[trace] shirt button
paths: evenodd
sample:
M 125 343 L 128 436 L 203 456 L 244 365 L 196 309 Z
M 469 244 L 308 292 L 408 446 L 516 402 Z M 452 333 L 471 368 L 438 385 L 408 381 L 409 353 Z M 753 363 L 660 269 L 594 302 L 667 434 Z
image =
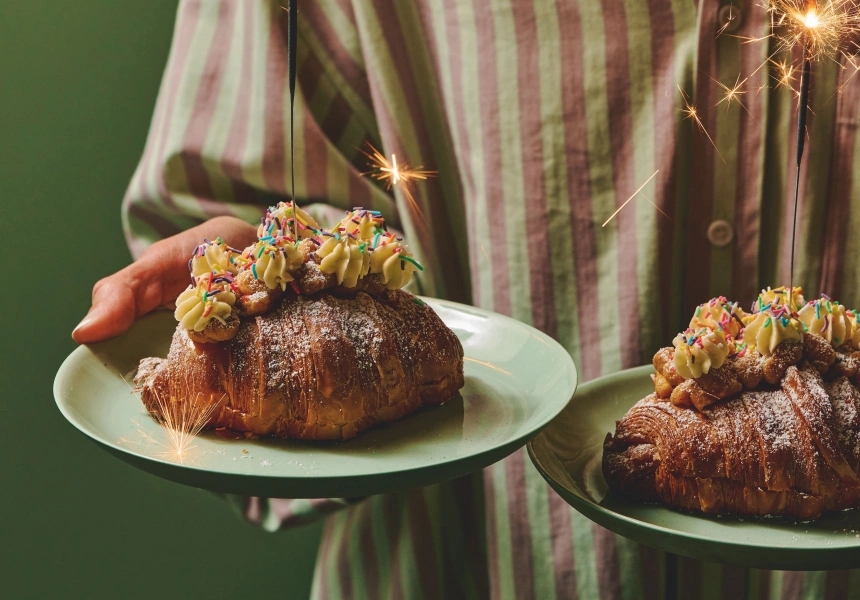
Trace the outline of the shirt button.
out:
M 727 245 L 732 241 L 734 233 L 732 226 L 726 220 L 715 220 L 709 225 L 707 232 L 707 236 L 712 245 L 719 247 L 723 247 Z
M 729 34 L 737 32 L 741 28 L 743 14 L 740 8 L 729 4 L 723 6 L 719 9 L 718 16 L 718 31 L 722 33 L 729 33 Z

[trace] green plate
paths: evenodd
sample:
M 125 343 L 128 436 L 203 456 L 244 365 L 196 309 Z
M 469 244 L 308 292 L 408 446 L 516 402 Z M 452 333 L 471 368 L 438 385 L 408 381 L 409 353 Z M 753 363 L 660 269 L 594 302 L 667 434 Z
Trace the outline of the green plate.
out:
M 612 531 L 641 543 L 687 557 L 758 568 L 789 570 L 821 570 L 860 567 L 860 509 L 827 515 L 814 522 L 789 522 L 781 519 L 743 520 L 733 517 L 707 517 L 683 513 L 660 506 L 644 505 L 609 492 L 602 471 L 602 445 L 607 433 L 614 433 L 615 423 L 640 399 L 654 390 L 649 375 L 654 372 L 649 365 L 600 378 L 582 385 L 570 403 L 555 420 L 528 444 L 528 454 L 545 479 L 568 503 L 588 518 Z
M 54 393 L 60 411 L 74 426 L 110 452 L 134 466 L 164 478 L 200 488 L 236 494 L 298 498 L 362 496 L 411 487 L 428 485 L 467 474 L 494 463 L 521 447 L 564 408 L 575 391 L 577 376 L 571 357 L 559 344 L 535 329 L 507 317 L 455 303 L 425 299 L 461 340 L 465 353 L 465 386 L 456 397 L 442 406 L 418 412 L 395 423 L 373 429 L 348 442 L 318 443 L 272 439 L 229 441 L 207 431 L 197 438 L 181 464 L 164 456 L 165 432 L 147 415 L 138 397 L 130 393 L 128 385 L 141 357 L 166 356 L 176 323 L 171 314 L 163 311 L 141 318 L 128 333 L 103 343 L 79 347 L 66 359 L 55 378 Z

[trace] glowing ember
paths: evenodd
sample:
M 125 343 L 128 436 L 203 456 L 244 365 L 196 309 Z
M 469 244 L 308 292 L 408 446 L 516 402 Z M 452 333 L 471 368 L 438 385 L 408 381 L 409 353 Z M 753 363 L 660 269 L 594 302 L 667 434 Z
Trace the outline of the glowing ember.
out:
M 860 9 L 856 0 L 830 0 L 818 2 L 807 0 L 770 0 L 762 6 L 769 12 L 771 21 L 771 36 L 778 42 L 775 54 L 791 51 L 795 47 L 799 45 L 805 48 L 806 57 L 813 61 L 826 57 L 833 58 L 844 52 L 843 46 L 852 41 L 852 37 L 860 33 Z
M 817 14 L 814 9 L 810 9 L 807 13 L 803 19 L 804 25 L 808 28 L 815 28 L 819 26 L 820 22 Z

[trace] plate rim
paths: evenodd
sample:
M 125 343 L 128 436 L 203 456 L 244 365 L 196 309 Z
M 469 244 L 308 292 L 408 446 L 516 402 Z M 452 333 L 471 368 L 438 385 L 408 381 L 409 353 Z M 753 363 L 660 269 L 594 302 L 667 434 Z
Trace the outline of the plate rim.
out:
M 189 464 L 181 464 L 161 458 L 145 455 L 100 436 L 75 415 L 71 405 L 62 398 L 61 382 L 74 367 L 96 353 L 87 344 L 79 345 L 63 360 L 55 375 L 52 388 L 56 405 L 65 419 L 87 438 L 112 454 L 140 469 L 164 477 L 159 471 L 191 472 L 195 481 L 222 478 L 240 480 L 254 479 L 268 485 L 286 484 L 299 482 L 310 487 L 337 487 L 340 482 L 347 488 L 368 480 L 377 481 L 407 473 L 413 478 L 420 478 L 423 473 L 449 470 L 456 471 L 455 465 L 482 463 L 480 467 L 467 469 L 454 475 L 451 480 L 490 465 L 522 447 L 563 411 L 575 393 L 579 384 L 579 373 L 571 355 L 561 344 L 543 332 L 514 318 L 481 308 L 452 301 L 415 295 L 434 309 L 438 306 L 469 314 L 477 313 L 508 322 L 517 327 L 524 328 L 557 351 L 566 372 L 570 373 L 569 397 L 565 402 L 559 401 L 556 409 L 551 410 L 531 428 L 465 457 L 452 457 L 413 468 L 389 470 L 379 472 L 337 475 L 308 476 L 261 473 L 232 473 Z M 295 498 L 309 498 L 341 495 L 329 493 L 325 494 L 298 494 Z M 371 493 L 382 493 L 404 488 L 395 484 L 391 486 L 377 486 L 381 491 Z M 148 319 L 159 313 L 170 312 L 163 309 L 158 309 L 140 317 L 137 321 Z M 436 477 L 429 485 L 449 479 Z M 140 463 L 151 465 L 152 469 L 144 468 Z M 181 484 L 186 482 L 166 477 Z
M 535 449 L 535 444 L 543 430 L 526 444 L 529 457 L 540 474 L 567 503 L 591 520 L 617 534 L 622 535 L 640 543 L 694 559 L 708 560 L 754 568 L 789 570 L 815 570 L 860 567 L 860 542 L 846 546 L 807 548 L 768 544 L 764 542 L 746 542 L 713 538 L 640 520 L 611 510 L 570 490 L 552 476 Z M 646 376 L 655 371 L 652 365 L 644 365 L 601 376 L 580 385 L 574 395 L 589 394 L 609 383 Z M 730 552 L 732 549 L 748 551 L 768 550 L 762 556 L 763 560 L 755 563 L 713 557 Z M 799 569 L 793 565 L 802 557 L 806 558 L 811 554 L 819 555 L 814 562 L 821 567 Z M 701 552 L 688 552 L 685 542 L 701 545 L 705 549 L 712 547 L 718 548 L 717 553 Z M 701 520 L 714 521 L 712 517 L 679 511 L 663 506 L 658 508 Z M 842 557 L 842 561 L 836 560 L 837 566 L 820 566 L 822 560 L 832 564 L 835 557 Z M 856 557 L 851 565 L 845 564 L 848 559 L 848 555 Z M 764 527 L 768 524 L 758 523 Z

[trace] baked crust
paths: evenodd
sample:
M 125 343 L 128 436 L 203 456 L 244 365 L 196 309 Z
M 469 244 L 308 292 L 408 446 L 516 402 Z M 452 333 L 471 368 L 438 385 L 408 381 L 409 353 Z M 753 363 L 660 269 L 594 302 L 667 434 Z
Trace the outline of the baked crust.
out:
M 158 397 L 216 405 L 207 427 L 225 427 L 237 431 L 310 440 L 346 440 L 379 423 L 397 420 L 421 407 L 440 404 L 452 398 L 464 384 L 462 346 L 454 334 L 428 306 L 407 292 L 384 290 L 372 296 L 359 290 L 345 298 L 328 291 L 313 297 L 284 294 L 279 305 L 266 314 L 243 318 L 233 339 L 219 344 L 196 344 L 182 326 L 176 329 L 168 358 L 142 360 L 136 380 L 144 404 L 151 413 L 159 411 Z
M 603 471 L 610 489 L 639 499 L 685 510 L 712 514 L 729 513 L 752 516 L 777 515 L 805 520 L 818 518 L 822 513 L 860 506 L 860 391 L 844 374 L 826 382 L 819 371 L 823 364 L 814 365 L 805 360 L 798 365 L 786 366 L 785 375 L 774 388 L 743 392 L 727 400 L 694 410 L 667 402 L 654 393 L 639 401 L 617 424 L 615 436 L 608 434 L 604 444 Z

